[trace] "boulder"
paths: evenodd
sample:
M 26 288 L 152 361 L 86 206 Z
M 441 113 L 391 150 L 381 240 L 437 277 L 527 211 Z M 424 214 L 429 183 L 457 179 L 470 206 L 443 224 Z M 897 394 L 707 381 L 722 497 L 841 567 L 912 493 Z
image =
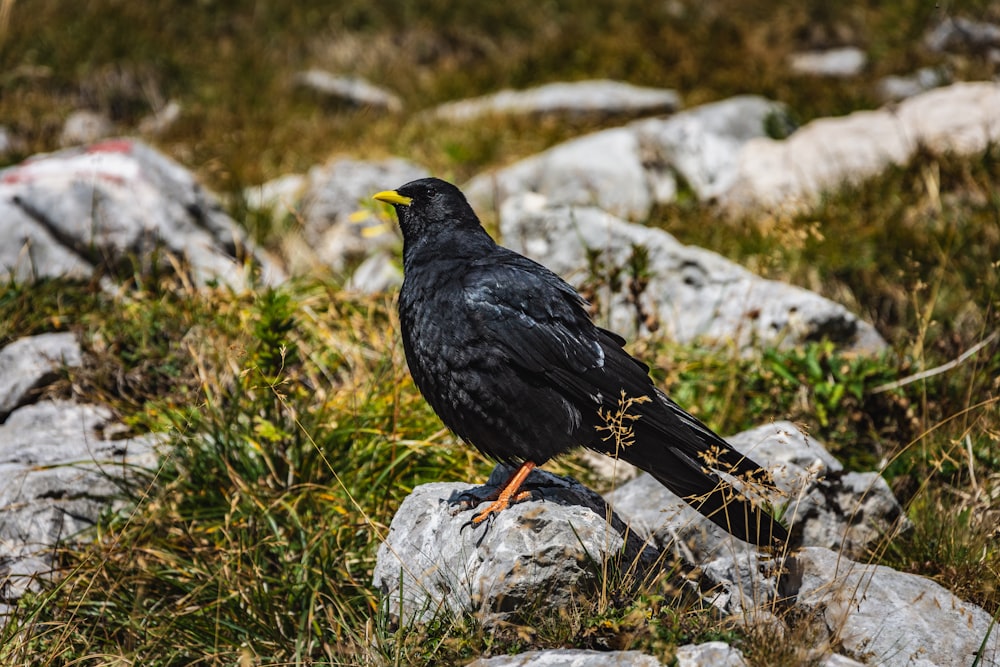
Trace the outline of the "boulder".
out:
M 940 68 L 924 67 L 909 75 L 892 75 L 881 78 L 875 86 L 880 99 L 884 102 L 894 102 L 909 98 L 932 89 L 945 85 L 949 82 L 950 76 L 946 69 Z
M 64 122 L 58 141 L 60 146 L 67 147 L 93 143 L 111 136 L 115 133 L 115 128 L 113 123 L 105 114 L 88 110 L 80 110 L 70 113 Z
M 18 165 L 0 171 L 0 237 L 8 240 L 0 246 L 0 270 L 22 281 L 48 277 L 88 278 L 98 269 L 128 275 L 149 270 L 154 262 L 170 269 L 174 257 L 186 265 L 195 284 L 205 285 L 216 280 L 242 290 L 252 283 L 248 259 L 261 268 L 261 281 L 272 285 L 285 277 L 277 265 L 251 242 L 235 222 L 223 212 L 217 200 L 201 187 L 189 171 L 146 145 L 134 140 L 116 140 L 34 157 Z
M 373 583 L 380 591 L 391 617 L 407 624 L 431 621 L 441 613 L 474 614 L 487 626 L 518 617 L 520 611 L 568 609 L 596 593 L 603 559 L 623 557 L 626 564 L 638 563 L 640 571 L 653 561 L 655 554 L 630 533 L 598 495 L 576 482 L 538 470 L 531 472 L 523 488 L 532 492 L 534 498 L 519 502 L 477 527 L 469 524 L 474 512 L 455 504 L 475 487 L 457 483 L 436 483 L 419 486 L 405 499 L 394 517 L 384 543 L 379 548 Z M 473 492 L 478 498 L 498 489 L 513 471 L 501 464 L 495 469 L 486 486 Z
M 843 117 L 819 119 L 807 124 L 784 140 L 761 138 L 749 140 L 740 150 L 736 178 L 721 200 L 731 212 L 742 213 L 759 209 L 774 209 L 790 214 L 808 210 L 817 204 L 824 193 L 847 184 L 857 184 L 880 173 L 890 166 L 907 164 L 921 147 L 936 153 L 978 154 L 1000 141 L 1000 82 L 956 83 L 910 97 L 894 108 L 855 112 Z
M 500 227 L 505 245 L 542 263 L 583 290 L 594 304 L 600 324 L 627 336 L 644 334 L 657 328 L 674 340 L 687 343 L 697 340 L 735 345 L 744 352 L 763 345 L 790 346 L 827 337 L 844 348 L 871 353 L 885 348 L 885 343 L 874 329 L 842 306 L 801 288 L 762 278 L 710 251 L 681 244 L 665 231 L 628 223 L 599 208 L 555 205 L 544 196 L 527 194 L 508 200 L 501 210 Z
M 843 472 L 843 466 L 814 439 L 806 435 L 790 422 L 777 422 L 746 431 L 726 439 L 733 447 L 771 471 L 781 495 L 766 498 L 772 505 L 784 508 L 782 518 L 790 527 L 795 545 L 827 547 L 853 557 L 864 556 L 894 531 L 907 526 L 901 507 L 884 480 L 877 473 Z M 745 546 L 703 517 L 646 473 L 606 495 L 608 502 L 640 535 L 650 535 L 661 548 L 673 544 L 689 561 L 698 562 L 742 552 Z M 738 564 L 718 564 L 718 568 L 748 568 Z
M 802 578 L 796 604 L 802 609 L 820 614 L 833 640 L 850 653 L 868 663 L 894 667 L 945 667 L 978 664 L 984 667 L 1000 665 L 1000 636 L 989 613 L 974 605 L 963 601 L 930 579 L 880 566 L 867 565 L 853 561 L 839 553 L 819 547 L 802 549 L 798 557 Z
M 399 237 L 391 220 L 373 214 L 372 195 L 380 191 L 396 188 L 405 183 L 429 175 L 425 169 L 411 162 L 397 158 L 378 161 L 364 161 L 349 159 L 338 159 L 311 169 L 302 202 L 304 225 L 303 235 L 323 263 L 339 272 L 352 262 L 359 262 L 376 252 L 398 244 Z
M 99 406 L 60 401 L 45 401 L 16 409 L 0 427 L 0 504 L 0 616 L 26 591 L 36 586 L 38 577 L 50 575 L 53 569 L 55 547 L 94 525 L 100 515 L 122 492 L 122 484 L 128 484 L 136 467 L 152 468 L 156 462 L 154 436 L 114 440 L 109 434 L 113 426 L 111 411 Z
M 710 199 L 722 194 L 735 178 L 739 148 L 752 138 L 767 136 L 768 125 L 787 128 L 790 124 L 783 106 L 757 96 L 741 96 L 694 108 L 667 118 L 646 119 L 572 139 L 501 169 L 477 175 L 462 188 L 471 202 L 480 211 L 499 208 L 509 198 L 525 193 L 543 194 L 554 204 L 594 206 L 629 220 L 642 220 L 648 217 L 654 204 L 670 203 L 676 199 L 679 175 L 699 198 Z
M 539 193 L 558 204 L 595 206 L 627 219 L 643 219 L 647 217 L 654 202 L 651 189 L 648 183 L 636 133 L 631 127 L 620 127 L 593 133 L 563 143 L 498 171 L 479 174 L 462 187 L 470 202 L 482 213 L 500 205 L 509 198 L 526 192 Z
M 790 127 L 791 122 L 783 105 L 759 96 L 744 95 L 696 107 L 667 118 L 651 119 L 635 123 L 631 127 L 638 133 L 642 156 L 647 170 L 654 173 L 668 171 L 681 177 L 699 199 L 703 201 L 715 199 L 730 188 L 737 175 L 737 161 L 740 147 L 753 138 L 767 137 L 768 126 Z M 667 203 L 673 199 L 673 192 L 668 198 L 661 196 L 654 197 L 657 203 Z
M 948 17 L 933 28 L 925 35 L 924 44 L 930 50 L 936 52 L 980 52 L 992 49 L 1000 49 L 1000 25 L 983 21 L 976 21 L 962 17 Z
M 689 644 L 678 647 L 676 654 L 676 667 L 746 667 L 747 664 L 739 650 L 720 641 L 697 644 Z

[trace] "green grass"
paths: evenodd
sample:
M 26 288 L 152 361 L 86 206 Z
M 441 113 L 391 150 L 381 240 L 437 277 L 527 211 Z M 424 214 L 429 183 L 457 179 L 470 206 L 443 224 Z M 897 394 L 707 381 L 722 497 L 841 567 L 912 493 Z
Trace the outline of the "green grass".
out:
M 811 619 L 791 616 L 780 650 L 761 628 L 737 628 L 677 591 L 672 571 L 626 595 L 626 568 L 600 566 L 606 593 L 556 617 L 541 606 L 512 626 L 487 630 L 470 619 L 441 617 L 423 629 L 393 628 L 370 582 L 375 551 L 403 497 L 416 485 L 433 480 L 482 481 L 491 466 L 445 432 L 406 374 L 391 295 L 361 299 L 313 278 L 255 294 L 189 290 L 168 275 L 142 275 L 136 268 L 126 293 L 110 296 L 93 283 L 54 281 L 0 287 L 0 344 L 45 331 L 74 331 L 88 359 L 45 392 L 109 404 L 134 433 L 161 432 L 169 439 L 162 467 L 138 478 L 125 499 L 130 512 L 106 515 L 82 547 L 60 553 L 68 575 L 20 602 L 18 621 L 0 629 L 0 664 L 465 664 L 480 655 L 562 646 L 645 649 L 668 662 L 678 644 L 720 638 L 738 645 L 755 665 L 807 662 L 818 632 Z M 690 105 L 748 92 L 783 100 L 801 120 L 875 106 L 871 83 L 884 74 L 906 72 L 930 62 L 918 41 L 941 9 L 914 0 L 869 4 L 719 2 L 708 5 L 607 1 L 459 5 L 438 0 L 282 4 L 274 2 L 122 3 L 0 2 L 12 11 L 0 32 L 0 120 L 27 143 L 20 155 L 53 149 L 65 113 L 81 106 L 101 109 L 128 128 L 160 101 L 177 98 L 185 111 L 176 126 L 153 142 L 223 193 L 312 165 L 340 152 L 369 158 L 399 153 L 457 181 L 605 124 L 601 119 L 554 120 L 498 119 L 465 125 L 333 106 L 290 86 L 292 73 L 313 65 L 363 75 L 397 90 L 411 111 L 505 87 L 603 76 L 678 89 Z M 1000 149 L 976 157 L 920 156 L 913 165 L 829 195 L 813 213 L 793 218 L 720 221 L 718 211 L 689 200 L 657 210 L 648 222 L 734 259 L 765 276 L 790 281 L 840 301 L 873 322 L 891 346 L 875 359 L 841 353 L 825 342 L 743 358 L 731 350 L 680 346 L 655 336 L 631 342 L 666 392 L 726 434 L 778 419 L 793 419 L 822 441 L 851 469 L 883 470 L 915 528 L 878 546 L 870 559 L 930 577 L 995 614 L 1000 607 L 1000 505 L 1000 347 L 995 340 L 961 363 L 917 382 L 897 381 L 952 361 L 1000 327 Z M 782 64 L 790 51 L 844 42 L 862 43 L 872 60 L 858 80 L 834 82 L 795 77 Z M 237 208 L 234 214 L 274 246 L 287 230 Z M 949 59 L 958 77 L 985 78 L 986 60 L 972 54 Z M 572 457 L 546 467 L 578 476 L 603 491 L 608 484 Z M 971 18 L 997 19 L 988 1 L 962 7 Z

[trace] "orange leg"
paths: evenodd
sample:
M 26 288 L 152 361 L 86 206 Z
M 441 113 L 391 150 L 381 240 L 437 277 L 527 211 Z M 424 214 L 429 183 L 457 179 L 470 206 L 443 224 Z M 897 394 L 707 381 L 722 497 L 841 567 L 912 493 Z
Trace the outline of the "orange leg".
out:
M 485 520 L 491 515 L 505 510 L 513 502 L 518 502 L 531 496 L 531 491 L 517 492 L 532 470 L 537 466 L 532 461 L 525 461 L 501 488 L 494 502 L 472 519 L 472 524 L 478 524 Z

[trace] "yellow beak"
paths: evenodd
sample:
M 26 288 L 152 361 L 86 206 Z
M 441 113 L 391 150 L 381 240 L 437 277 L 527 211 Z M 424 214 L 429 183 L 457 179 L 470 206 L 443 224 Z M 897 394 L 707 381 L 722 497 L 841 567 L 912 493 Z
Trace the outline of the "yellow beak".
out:
M 376 193 L 373 197 L 374 199 L 394 205 L 398 205 L 409 206 L 412 202 L 412 198 L 400 195 L 398 192 L 390 190 Z

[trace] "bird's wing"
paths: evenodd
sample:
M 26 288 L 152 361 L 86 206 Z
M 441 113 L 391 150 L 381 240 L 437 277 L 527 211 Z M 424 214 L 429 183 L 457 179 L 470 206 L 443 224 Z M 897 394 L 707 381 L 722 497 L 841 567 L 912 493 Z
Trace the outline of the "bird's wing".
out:
M 513 254 L 496 256 L 474 265 L 462 278 L 468 311 L 477 329 L 497 343 L 510 362 L 529 372 L 542 373 L 561 368 L 572 373 L 582 373 L 604 365 L 604 351 L 601 344 L 599 331 L 590 320 L 584 308 L 584 302 L 574 289 L 544 267 L 525 258 Z

